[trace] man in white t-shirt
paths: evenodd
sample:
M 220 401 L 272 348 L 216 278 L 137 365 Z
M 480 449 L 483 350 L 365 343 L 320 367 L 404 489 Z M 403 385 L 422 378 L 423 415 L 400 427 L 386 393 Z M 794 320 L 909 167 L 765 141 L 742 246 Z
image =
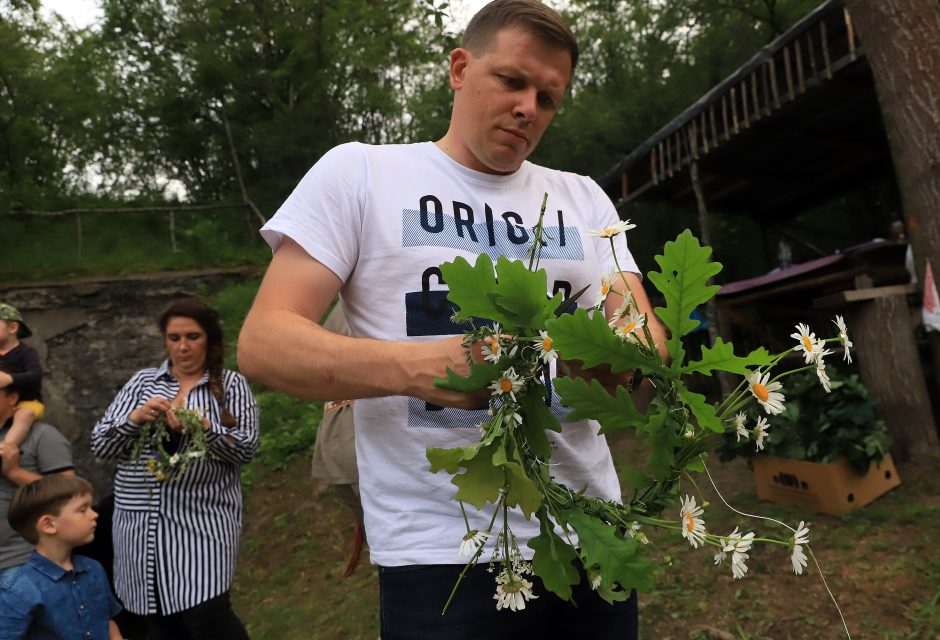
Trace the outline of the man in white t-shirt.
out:
M 586 230 L 610 227 L 618 218 L 610 200 L 591 179 L 527 163 L 567 91 L 578 54 L 577 44 L 561 16 L 536 0 L 495 0 L 472 18 L 460 46 L 450 56 L 450 82 L 455 94 L 449 131 L 439 141 L 407 145 L 340 144 L 317 162 L 261 232 L 275 253 L 239 339 L 239 366 L 250 378 L 297 396 L 312 399 L 357 398 L 355 424 L 361 493 L 372 562 L 380 566 L 382 638 L 480 638 L 569 636 L 628 639 L 636 636 L 636 598 L 610 606 L 593 592 L 585 578 L 574 593 L 576 606 L 559 600 L 535 580 L 536 598 L 521 612 L 497 611 L 493 597 L 496 585 L 484 562 L 468 572 L 445 615 L 440 613 L 463 566 L 458 547 L 466 529 L 448 474 L 430 474 L 426 447 L 456 447 L 478 440 L 488 394 L 468 395 L 433 386 L 448 368 L 465 375 L 469 369 L 439 266 L 461 255 L 472 262 L 478 253 L 522 259 L 530 247 L 543 193 L 549 193 L 540 266 L 548 272 L 549 292 L 571 294 L 590 284 L 579 304 L 591 305 L 603 277 L 615 267 L 609 240 L 585 236 Z M 621 496 L 608 445 L 594 422 L 564 423 L 562 434 L 551 433 L 553 473 L 560 482 L 615 501 Z M 616 238 L 619 263 L 640 310 L 647 313 L 654 338 L 661 344 L 665 334 L 652 313 L 623 234 Z M 338 293 L 346 314 L 351 336 L 332 334 L 316 324 Z M 539 525 L 513 512 L 509 522 L 524 554 Z M 468 512 L 471 528 L 486 529 L 492 512 Z M 606 306 L 609 316 L 622 303 L 621 295 L 611 295 Z M 553 393 L 555 412 L 565 415 Z M 603 378 L 602 371 L 577 372 Z

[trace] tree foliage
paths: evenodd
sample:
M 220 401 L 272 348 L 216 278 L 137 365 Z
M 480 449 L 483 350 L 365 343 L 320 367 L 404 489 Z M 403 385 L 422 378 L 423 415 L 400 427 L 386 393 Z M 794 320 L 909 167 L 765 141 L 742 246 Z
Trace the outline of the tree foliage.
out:
M 450 105 L 446 58 L 457 42 L 451 24 L 443 21 L 450 10 L 447 0 L 245 0 L 103 0 L 102 24 L 80 30 L 40 17 L 37 0 L 0 0 L 0 211 L 74 204 L 81 198 L 145 201 L 173 199 L 175 193 L 197 202 L 241 200 L 240 174 L 249 195 L 269 216 L 315 160 L 332 146 L 350 140 L 378 143 L 435 139 L 445 133 Z M 584 174 L 599 174 L 818 3 L 810 0 L 573 0 L 564 7 L 582 47 L 582 57 L 566 103 L 533 160 Z

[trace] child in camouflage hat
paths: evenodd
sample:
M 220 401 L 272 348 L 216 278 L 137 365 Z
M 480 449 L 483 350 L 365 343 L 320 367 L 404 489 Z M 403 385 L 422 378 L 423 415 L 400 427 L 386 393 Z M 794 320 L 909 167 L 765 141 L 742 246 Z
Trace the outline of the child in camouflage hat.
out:
M 26 438 L 33 423 L 43 417 L 44 407 L 41 394 L 42 370 L 38 353 L 35 348 L 19 341 L 33 334 L 25 323 L 20 312 L 12 305 L 0 302 L 0 362 L 6 365 L 0 373 L 0 388 L 15 387 L 20 394 L 20 400 L 15 409 L 10 427 L 2 437 L 2 441 L 19 447 Z

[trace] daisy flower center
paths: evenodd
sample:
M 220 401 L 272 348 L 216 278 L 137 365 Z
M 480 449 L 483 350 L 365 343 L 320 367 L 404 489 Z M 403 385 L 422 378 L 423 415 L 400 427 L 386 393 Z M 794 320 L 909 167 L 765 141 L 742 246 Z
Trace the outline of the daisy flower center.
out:
M 753 392 L 756 397 L 761 401 L 765 401 L 769 398 L 769 393 L 765 386 L 759 383 L 754 383 L 753 388 Z
M 603 283 L 601 288 L 601 292 L 603 295 L 607 295 L 609 293 L 611 286 L 609 283 Z
M 549 337 L 547 337 L 542 340 L 542 347 L 543 351 L 547 352 L 551 351 L 552 347 L 552 339 Z
M 508 378 L 503 378 L 500 383 L 500 387 L 504 393 L 508 393 L 512 391 L 513 387 L 512 383 Z
M 802 339 L 803 345 L 806 351 L 812 351 L 813 349 L 813 344 L 811 340 L 810 340 L 808 336 L 802 336 Z
M 629 333 L 636 327 L 636 321 L 634 321 L 624 325 L 622 330 L 624 334 Z
M 685 517 L 688 522 L 688 523 L 686 527 L 688 532 L 693 532 L 694 530 L 694 522 L 693 518 L 691 514 L 686 514 Z
M 603 234 L 607 236 L 609 236 L 614 235 L 617 231 L 618 230 L 614 227 L 608 227 L 604 229 Z

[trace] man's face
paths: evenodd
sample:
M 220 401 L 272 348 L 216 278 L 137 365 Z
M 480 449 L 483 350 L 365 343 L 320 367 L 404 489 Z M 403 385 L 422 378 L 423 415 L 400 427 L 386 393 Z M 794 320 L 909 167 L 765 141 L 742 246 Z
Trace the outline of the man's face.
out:
M 507 28 L 498 32 L 490 47 L 476 55 L 465 49 L 456 49 L 451 56 L 451 85 L 455 91 L 453 118 L 451 128 L 457 148 L 447 149 L 453 158 L 465 166 L 484 173 L 505 174 L 515 172 L 537 146 L 545 130 L 555 115 L 567 88 L 572 73 L 571 56 L 568 50 L 547 44 L 524 30 L 516 28 Z

